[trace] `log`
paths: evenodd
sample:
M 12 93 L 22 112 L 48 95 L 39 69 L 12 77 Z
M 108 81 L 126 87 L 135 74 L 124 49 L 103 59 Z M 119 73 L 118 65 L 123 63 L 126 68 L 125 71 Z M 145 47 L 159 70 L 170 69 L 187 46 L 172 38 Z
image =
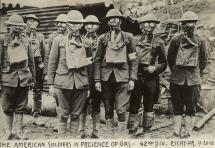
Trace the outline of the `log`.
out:
M 213 109 L 200 120 L 198 122 L 195 126 L 194 124 L 194 130 L 196 130 L 196 131 L 200 129 L 208 120 L 210 120 L 215 113 L 215 106 Z

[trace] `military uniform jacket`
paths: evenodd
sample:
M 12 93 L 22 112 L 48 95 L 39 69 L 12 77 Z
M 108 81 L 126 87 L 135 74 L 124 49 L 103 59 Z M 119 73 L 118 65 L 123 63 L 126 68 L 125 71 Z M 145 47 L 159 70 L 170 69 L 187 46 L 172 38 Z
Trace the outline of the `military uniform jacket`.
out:
M 110 32 L 109 32 L 105 34 L 104 34 L 99 37 L 97 51 L 95 59 L 94 80 L 95 81 L 108 81 L 108 79 L 111 73 L 114 72 L 116 80 L 116 82 L 127 82 L 130 80 L 136 80 L 137 78 L 137 67 L 138 69 L 137 59 L 131 60 L 127 59 L 127 62 L 125 63 L 117 64 L 107 63 L 104 59 L 107 47 L 107 44 L 110 39 Z M 127 55 L 135 52 L 135 43 L 132 34 L 127 32 L 122 32 L 122 38 L 124 38 L 124 43 L 126 47 L 127 53 Z
M 70 69 L 69 71 L 68 66 L 66 60 L 66 38 L 69 36 L 65 36 L 61 37 L 58 37 L 54 38 L 52 46 L 50 53 L 48 65 L 48 81 L 47 79 L 48 84 L 53 85 L 57 88 L 64 89 L 74 89 L 74 85 L 76 89 L 88 89 L 89 87 L 88 70 L 87 66 L 85 66 L 80 68 Z M 91 57 L 92 56 L 90 51 L 87 47 L 85 48 L 87 57 Z M 85 39 L 81 37 L 82 39 L 82 41 L 86 41 Z
M 173 37 L 169 47 L 168 52 L 167 58 L 168 62 L 171 72 L 170 81 L 173 83 L 180 85 L 185 85 L 183 84 L 187 81 L 188 86 L 195 85 L 199 85 L 201 82 L 200 74 L 202 73 L 205 68 L 207 63 L 208 53 L 206 46 L 206 42 L 199 36 L 195 35 L 195 38 L 198 45 L 198 65 L 194 67 L 183 67 L 176 65 L 176 61 L 177 55 L 179 48 L 180 43 L 182 38 L 182 34 L 178 34 Z
M 8 56 L 8 51 L 7 53 L 8 47 L 8 43 L 9 35 L 4 35 L 6 36 L 1 37 L 0 42 L 0 84 L 3 86 L 13 87 L 17 87 L 19 82 L 19 84 L 22 88 L 23 87 L 29 86 L 32 82 L 35 82 L 35 69 L 33 53 L 30 47 L 31 46 L 30 42 L 28 38 L 24 38 L 25 47 L 27 52 L 27 56 L 28 58 L 27 62 L 18 63 L 14 65 L 11 65 Z
M 54 33 L 50 34 L 47 42 L 47 47 L 45 51 L 44 64 L 44 74 L 47 74 L 48 66 L 48 61 L 51 48 L 53 41 L 54 38 L 58 36 L 61 36 L 62 34 L 59 35 L 57 32 L 52 32 Z
M 145 66 L 141 64 L 142 53 L 137 51 L 138 67 L 138 77 L 140 77 L 146 79 L 159 79 L 159 74 L 165 71 L 165 70 L 167 66 L 167 62 L 165 50 L 165 46 L 163 40 L 162 40 L 159 38 L 153 37 L 150 52 L 149 50 L 150 58 L 148 62 L 148 65 L 155 66 L 155 72 L 152 73 L 152 74 L 145 70 L 143 69 L 147 68 Z M 143 36 L 139 35 L 135 37 L 136 47 L 136 51 L 138 46 L 138 43 L 142 42 Z M 139 48 L 141 50 L 142 50 L 140 46 Z
M 33 40 L 35 40 L 36 44 L 38 44 L 38 48 L 40 55 L 39 59 L 38 58 L 34 60 L 36 61 L 34 62 L 38 62 L 35 60 L 40 60 L 38 61 L 40 62 L 44 62 L 45 58 L 45 51 L 46 53 L 45 48 L 45 42 L 44 35 L 42 33 L 36 32 L 35 33 L 35 38 Z M 32 43 L 32 47 L 33 49 L 33 43 L 32 39 L 31 38 L 33 37 L 30 37 L 30 33 L 27 33 L 27 35 L 30 39 Z M 35 54 L 36 52 L 32 49 L 32 50 L 34 54 L 34 58 L 36 55 Z

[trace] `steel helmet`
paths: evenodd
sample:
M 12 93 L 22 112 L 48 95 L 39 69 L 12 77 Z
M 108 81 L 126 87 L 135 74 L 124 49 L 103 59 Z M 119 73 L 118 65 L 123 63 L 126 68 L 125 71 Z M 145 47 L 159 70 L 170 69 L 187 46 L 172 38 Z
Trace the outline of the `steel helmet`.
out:
M 139 18 L 138 20 L 139 24 L 145 22 L 150 22 L 148 21 L 152 22 L 159 23 L 161 22 L 156 18 L 156 16 L 152 14 L 147 13 L 149 14 L 144 15 L 144 16 Z
M 27 19 L 31 18 L 37 20 L 39 24 L 40 22 L 38 18 L 39 17 L 34 16 L 36 15 L 30 14 L 26 16 L 25 19 L 25 23 L 27 20 Z
M 180 22 L 189 21 L 199 21 L 199 16 L 198 18 L 197 14 L 192 11 L 188 11 L 184 13 L 181 18 Z
M 85 23 L 90 23 L 101 24 L 98 19 L 95 15 L 88 15 L 85 19 Z
M 23 20 L 23 19 L 20 15 L 16 14 L 12 15 L 9 17 L 9 18 L 5 23 L 8 25 L 12 25 L 25 26 L 26 25 Z
M 71 22 L 82 23 L 86 21 L 84 20 L 83 16 L 80 11 L 76 10 L 72 10 L 68 12 L 67 17 L 68 20 L 66 21 Z
M 125 18 L 119 10 L 115 9 L 112 9 L 108 11 L 106 15 L 107 16 L 103 18 L 106 19 L 106 20 L 110 18 L 117 17 L 121 19 L 124 19 Z
M 55 22 L 67 22 L 67 15 L 65 14 L 59 14 L 56 19 Z

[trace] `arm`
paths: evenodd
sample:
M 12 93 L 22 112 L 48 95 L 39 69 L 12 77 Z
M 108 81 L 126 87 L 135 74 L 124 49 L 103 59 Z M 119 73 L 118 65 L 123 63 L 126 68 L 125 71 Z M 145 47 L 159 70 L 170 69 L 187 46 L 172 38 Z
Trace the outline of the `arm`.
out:
M 3 44 L 4 44 L 2 39 L 0 39 L 0 91 L 1 89 L 1 79 L 2 73 L 1 75 L 2 68 L 2 64 L 3 50 Z
M 158 62 L 155 67 L 155 70 L 158 74 L 164 72 L 166 70 L 167 64 L 166 55 L 164 42 L 161 40 L 160 41 L 158 53 Z
M 137 80 L 137 74 L 138 66 L 138 62 L 137 57 L 134 57 L 134 53 L 136 56 L 136 47 L 134 39 L 132 34 L 128 34 L 128 38 L 129 42 L 127 46 L 127 50 L 129 58 L 128 62 L 129 66 L 129 79 L 135 81 L 133 80 Z
M 103 42 L 103 38 L 101 35 L 98 40 L 97 52 L 95 57 L 94 66 L 94 81 L 96 82 L 100 82 L 101 76 L 101 65 L 103 58 L 103 54 L 104 56 L 103 52 L 105 52 L 102 50 L 106 50 L 104 48 Z
M 45 59 L 45 51 L 46 53 L 45 49 L 46 51 L 45 46 L 45 40 L 43 34 L 41 34 L 41 45 L 40 43 L 41 49 L 41 55 L 43 63 Z
M 54 37 L 50 36 L 47 42 L 47 48 L 45 48 L 45 52 L 44 63 L 44 73 L 46 76 L 48 68 L 48 64 L 49 56 L 52 44 L 53 38 Z
M 34 83 L 35 81 L 36 83 L 36 78 L 35 65 L 33 52 L 31 47 L 30 49 L 30 43 L 29 41 L 28 52 L 28 60 L 29 58 L 28 65 L 30 70 L 32 74 L 33 79 L 32 77 Z
M 49 57 L 48 66 L 48 78 L 47 83 L 51 85 L 55 84 L 54 83 L 55 76 L 58 64 L 59 56 L 60 56 L 59 53 L 60 55 L 59 50 L 59 40 L 58 38 L 54 38 L 50 53 Z
M 208 51 L 207 47 L 206 42 L 205 40 L 202 40 L 201 44 L 202 43 L 200 47 L 200 49 L 199 53 L 200 51 L 199 60 L 200 73 L 202 74 L 204 69 L 205 69 L 206 65 L 207 65 L 208 57 Z
M 89 64 L 87 67 L 87 70 L 89 79 L 89 83 L 90 85 L 93 84 L 93 64 Z M 92 58 L 92 49 L 91 51 L 90 47 L 86 47 L 86 54 L 87 58 Z

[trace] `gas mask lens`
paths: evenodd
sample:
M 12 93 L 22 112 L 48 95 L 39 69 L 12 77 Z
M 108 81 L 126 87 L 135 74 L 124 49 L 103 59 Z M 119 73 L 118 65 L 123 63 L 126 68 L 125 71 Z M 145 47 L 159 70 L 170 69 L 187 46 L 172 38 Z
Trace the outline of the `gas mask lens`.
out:
M 110 18 L 109 21 L 111 23 L 115 22 L 118 23 L 120 21 L 119 18 Z
M 59 27 L 66 27 L 66 23 L 62 22 L 58 22 L 57 25 Z
M 91 28 L 95 29 L 99 26 L 95 24 L 88 24 L 87 23 L 86 28 L 91 29 Z
M 149 23 L 150 22 L 146 22 L 145 24 L 144 22 L 144 27 L 150 27 L 148 26 L 152 27 L 155 27 L 156 24 L 151 22 Z

